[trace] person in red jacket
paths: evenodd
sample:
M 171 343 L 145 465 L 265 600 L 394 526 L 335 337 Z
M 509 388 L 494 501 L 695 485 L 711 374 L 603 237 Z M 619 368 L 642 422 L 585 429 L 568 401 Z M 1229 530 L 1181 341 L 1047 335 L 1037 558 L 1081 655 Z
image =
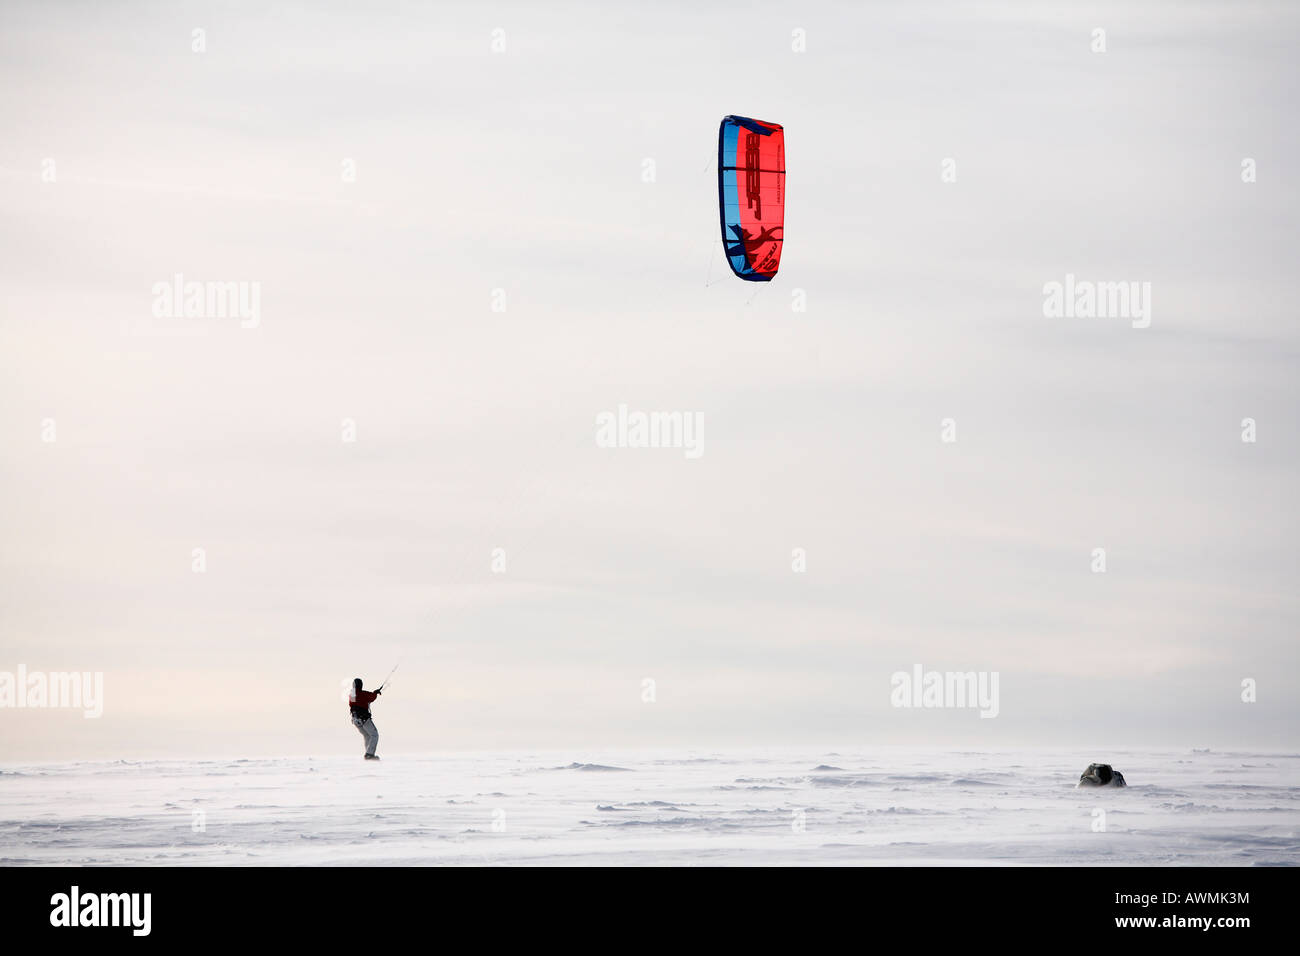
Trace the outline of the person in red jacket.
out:
M 349 707 L 352 722 L 365 739 L 366 749 L 364 760 L 379 760 L 375 753 L 379 737 L 377 729 L 372 719 L 369 707 L 383 691 L 379 690 L 372 692 L 362 690 L 362 678 L 354 678 L 352 690 L 349 695 Z

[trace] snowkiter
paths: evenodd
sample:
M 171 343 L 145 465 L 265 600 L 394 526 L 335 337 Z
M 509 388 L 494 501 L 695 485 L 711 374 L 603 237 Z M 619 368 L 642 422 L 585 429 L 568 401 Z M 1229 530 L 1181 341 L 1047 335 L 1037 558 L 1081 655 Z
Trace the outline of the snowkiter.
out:
M 377 690 L 373 692 L 362 690 L 362 678 L 354 678 L 353 687 L 349 695 L 349 708 L 352 722 L 365 739 L 366 748 L 364 760 L 379 759 L 375 752 L 378 743 L 379 735 L 371 716 L 369 707 L 383 691 Z

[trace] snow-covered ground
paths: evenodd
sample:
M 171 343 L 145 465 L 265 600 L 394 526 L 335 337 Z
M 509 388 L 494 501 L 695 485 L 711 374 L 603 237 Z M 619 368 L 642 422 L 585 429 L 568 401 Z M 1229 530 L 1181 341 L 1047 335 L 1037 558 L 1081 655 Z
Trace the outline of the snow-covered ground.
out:
M 1292 865 L 1300 863 L 1300 753 L 959 751 L 867 750 L 710 753 L 501 754 L 389 755 L 380 762 L 363 762 L 359 756 L 252 760 L 85 763 L 0 767 L 0 864 L 465 864 L 1107 864 Z M 1076 790 L 1073 785 L 1089 761 L 1109 761 L 1129 779 L 1127 790 Z

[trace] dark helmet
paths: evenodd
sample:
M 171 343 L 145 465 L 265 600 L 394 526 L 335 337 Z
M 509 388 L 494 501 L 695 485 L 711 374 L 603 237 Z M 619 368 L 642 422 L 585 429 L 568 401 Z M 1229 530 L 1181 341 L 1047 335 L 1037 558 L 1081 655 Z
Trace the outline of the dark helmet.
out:
M 353 687 L 359 691 L 362 687 L 363 683 L 362 678 L 358 677 L 353 680 Z

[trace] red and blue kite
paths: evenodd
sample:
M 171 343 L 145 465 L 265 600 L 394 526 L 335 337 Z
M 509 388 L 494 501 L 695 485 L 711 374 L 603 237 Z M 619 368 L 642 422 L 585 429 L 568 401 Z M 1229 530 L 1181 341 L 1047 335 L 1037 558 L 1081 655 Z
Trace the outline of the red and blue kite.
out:
M 749 281 L 770 281 L 778 271 L 783 241 L 785 181 L 784 131 L 781 125 L 729 114 L 722 120 L 719 132 L 719 205 L 723 244 L 731 269 L 739 278 Z

